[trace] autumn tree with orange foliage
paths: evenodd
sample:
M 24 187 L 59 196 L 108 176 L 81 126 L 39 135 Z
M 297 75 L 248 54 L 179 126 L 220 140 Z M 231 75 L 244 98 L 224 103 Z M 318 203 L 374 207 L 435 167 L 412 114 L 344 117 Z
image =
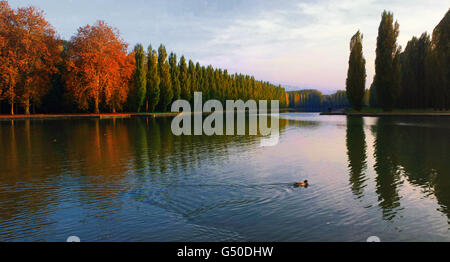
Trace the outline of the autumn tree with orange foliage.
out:
M 44 12 L 34 7 L 19 8 L 15 10 L 11 9 L 6 1 L 1 1 L 0 6 L 1 10 L 0 19 L 0 39 L 2 79 L 2 88 L 8 99 L 11 106 L 11 114 L 14 114 L 13 107 L 16 98 L 24 107 L 26 115 L 30 113 L 30 103 L 39 104 L 43 96 L 48 92 L 51 75 L 57 72 L 55 64 L 59 61 L 62 48 L 61 42 L 56 36 L 54 29 L 44 18 Z
M 128 92 L 135 66 L 134 54 L 127 55 L 127 49 L 128 45 L 119 37 L 119 32 L 115 29 L 109 26 L 103 21 L 98 21 L 94 26 L 89 25 L 79 28 L 77 34 L 71 39 L 68 52 L 66 81 L 67 89 L 80 109 L 88 109 L 89 105 L 93 103 L 95 113 L 99 113 L 100 104 L 114 112 L 121 109 L 127 98 Z
M 31 101 L 36 104 L 40 103 L 41 99 L 48 91 L 50 87 L 49 83 L 51 75 L 57 72 L 56 64 L 60 59 L 60 53 L 62 50 L 62 44 L 60 40 L 56 38 L 56 34 L 53 28 L 44 18 L 44 12 L 39 10 L 34 7 L 27 7 L 17 9 L 18 25 L 18 31 L 15 35 L 20 39 L 18 48 L 19 66 L 20 66 L 19 73 L 20 77 L 19 82 L 20 95 L 19 100 L 24 106 L 26 115 L 30 113 L 30 105 Z
M 11 34 L 13 30 L 13 24 L 12 22 L 15 17 L 13 10 L 9 6 L 8 2 L 2 0 L 0 3 L 0 99 L 7 99 L 11 106 L 11 114 L 14 114 L 14 103 L 16 95 L 15 88 L 18 76 L 18 68 L 17 63 L 16 52 L 11 47 Z

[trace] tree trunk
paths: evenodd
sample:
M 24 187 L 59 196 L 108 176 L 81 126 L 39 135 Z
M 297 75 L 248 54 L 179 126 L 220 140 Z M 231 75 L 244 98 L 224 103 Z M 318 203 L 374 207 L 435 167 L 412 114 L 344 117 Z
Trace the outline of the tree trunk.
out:
M 149 112 L 149 104 L 147 99 L 146 102 L 146 112 Z
M 95 99 L 95 113 L 98 114 L 99 112 L 99 99 L 97 96 Z
M 28 115 L 30 114 L 30 103 L 29 99 L 26 99 L 25 102 L 25 114 Z
M 14 96 L 15 98 L 14 94 L 13 87 L 14 86 L 10 85 L 9 92 L 9 99 L 11 107 L 11 115 L 14 115 Z

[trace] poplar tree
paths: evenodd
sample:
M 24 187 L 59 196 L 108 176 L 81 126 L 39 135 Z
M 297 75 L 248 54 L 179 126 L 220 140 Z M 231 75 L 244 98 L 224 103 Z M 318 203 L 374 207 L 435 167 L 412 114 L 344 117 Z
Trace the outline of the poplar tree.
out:
M 188 72 L 190 83 L 191 94 L 199 90 L 198 83 L 197 74 L 196 69 L 194 63 L 190 60 L 189 59 Z M 192 94 L 191 96 L 191 101 L 192 99 Z
M 158 56 L 156 50 L 153 50 L 151 44 L 148 48 L 147 68 L 147 84 L 146 107 L 146 111 L 154 112 L 155 109 L 159 101 L 160 97 L 160 79 L 158 69 Z
M 169 105 L 172 101 L 174 94 L 173 94 L 169 62 L 168 64 L 167 57 L 167 53 L 165 47 L 161 44 L 158 50 L 158 64 L 160 83 L 160 95 L 161 93 L 160 105 L 161 111 L 165 111 Z
M 179 64 L 179 79 L 181 91 L 181 98 L 186 100 L 189 101 L 191 100 L 191 85 L 189 77 L 188 70 L 185 58 L 184 56 L 181 56 Z
M 382 14 L 382 18 L 378 30 L 375 65 L 375 75 L 374 84 L 377 90 L 376 93 L 378 102 L 384 111 L 390 111 L 393 109 L 399 90 L 399 76 L 400 72 L 399 67 L 399 58 L 397 57 L 399 53 L 399 49 L 396 42 L 399 32 L 399 25 L 397 22 L 393 23 L 393 13 L 385 11 Z
M 206 69 L 206 76 L 207 82 L 205 86 L 206 90 L 207 90 L 205 94 L 206 94 L 206 99 L 214 99 L 216 94 L 215 93 L 216 88 L 215 87 L 215 78 L 214 80 L 215 75 L 214 68 L 213 69 L 212 65 L 208 65 L 208 66 Z
M 377 98 L 377 90 L 375 86 L 375 82 L 373 79 L 371 86 L 370 84 L 369 93 L 369 106 L 372 107 L 379 107 L 378 101 Z
M 134 90 L 135 92 L 133 101 L 136 103 L 132 108 L 137 110 L 137 112 L 140 112 L 143 106 L 146 95 L 146 73 L 145 56 L 145 52 L 141 44 L 137 44 L 134 49 L 135 60 L 136 62 L 136 67 L 134 77 Z
M 435 109 L 450 109 L 450 50 L 449 46 L 450 40 L 450 10 L 448 10 L 444 17 L 434 29 L 432 35 L 431 47 L 432 48 L 426 60 L 427 68 L 427 80 L 431 95 L 432 104 Z
M 170 73 L 172 85 L 173 93 L 173 100 L 177 100 L 180 99 L 181 90 L 180 85 L 179 74 L 179 70 L 177 64 L 177 59 L 176 54 L 172 53 L 170 53 L 169 59 Z
M 199 62 L 198 62 L 195 64 L 196 78 L 198 85 L 197 91 L 201 91 L 202 81 L 202 68 Z
M 349 65 L 347 77 L 346 82 L 346 89 L 347 97 L 352 107 L 357 110 L 360 111 L 362 107 L 365 90 L 366 73 L 365 66 L 365 60 L 363 56 L 362 47 L 362 39 L 363 37 L 358 30 L 357 33 L 351 38 L 350 45 L 350 52 Z

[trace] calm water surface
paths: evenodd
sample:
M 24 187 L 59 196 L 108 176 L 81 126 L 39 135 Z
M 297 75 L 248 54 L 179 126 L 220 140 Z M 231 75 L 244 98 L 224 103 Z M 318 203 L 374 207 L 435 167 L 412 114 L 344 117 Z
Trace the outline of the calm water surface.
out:
M 65 241 L 68 236 L 77 235 L 84 241 L 364 241 L 373 234 L 383 241 L 450 241 L 450 118 L 364 118 L 297 113 L 281 114 L 279 144 L 273 147 L 260 147 L 261 136 L 172 136 L 169 119 L 63 120 L 40 120 L 0 121 L 0 241 Z M 309 188 L 293 188 L 292 182 L 310 180 Z

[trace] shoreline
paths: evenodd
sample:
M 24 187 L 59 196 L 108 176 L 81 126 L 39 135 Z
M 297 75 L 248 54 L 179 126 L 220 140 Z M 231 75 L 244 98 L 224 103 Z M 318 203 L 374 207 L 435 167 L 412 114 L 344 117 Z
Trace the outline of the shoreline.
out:
M 181 113 L 179 112 L 167 112 L 163 113 L 107 113 L 93 114 L 89 113 L 83 114 L 36 114 L 24 115 L 26 114 L 10 115 L 0 115 L 0 121 L 21 120 L 40 120 L 63 119 L 107 119 L 130 118 L 150 118 L 173 117 Z M 369 112 L 351 113 L 344 112 L 320 112 L 320 115 L 339 115 L 348 116 L 369 117 L 392 116 L 399 117 L 397 116 L 406 117 L 450 117 L 450 112 L 419 112 L 415 113 L 387 112 L 367 113 Z M 279 113 L 286 113 L 290 111 L 281 112 L 281 109 Z M 207 112 L 201 112 L 204 114 Z
M 156 118 L 159 117 L 171 117 L 175 116 L 179 114 L 178 112 L 168 112 L 166 113 L 106 113 L 92 114 L 88 113 L 84 114 L 34 114 L 26 115 L 22 114 L 14 115 L 0 115 L 0 121 L 15 120 L 26 120 L 30 119 L 35 120 L 64 119 L 102 119 L 123 118 L 146 117 Z
M 80 113 L 58 114 L 32 114 L 28 115 L 22 114 L 10 115 L 0 114 L 0 121 L 19 120 L 25 120 L 29 119 L 34 120 L 39 120 L 62 119 L 101 119 L 134 118 L 149 118 L 172 117 L 176 116 L 184 112 L 161 112 L 157 113 L 101 113 L 97 114 L 93 113 Z M 211 113 L 212 112 L 197 112 L 203 115 Z M 187 114 L 198 114 L 195 112 L 191 112 Z M 280 113 L 284 113 L 286 111 L 280 110 Z M 222 113 L 226 113 L 226 111 L 222 111 Z M 249 111 L 244 111 L 247 113 Z M 267 111 L 270 113 L 270 110 Z
M 399 117 L 397 116 L 406 117 L 450 117 L 450 113 L 448 112 L 422 112 L 412 113 L 390 112 L 368 113 L 360 112 L 362 113 L 356 113 L 336 112 L 321 112 L 320 115 L 344 115 L 348 116 L 369 117 L 375 117 L 386 116 Z

